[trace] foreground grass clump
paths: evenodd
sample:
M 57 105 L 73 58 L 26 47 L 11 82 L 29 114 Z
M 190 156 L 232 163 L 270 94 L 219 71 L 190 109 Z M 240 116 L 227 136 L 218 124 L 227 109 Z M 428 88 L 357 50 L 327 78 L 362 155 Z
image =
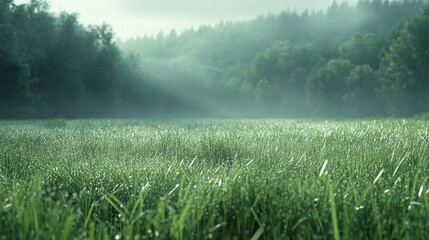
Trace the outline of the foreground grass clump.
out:
M 247 120 L 215 121 L 117 121 L 83 120 L 77 121 L 54 120 L 29 122 L 7 121 L 0 123 L 0 239 L 339 239 L 429 239 L 429 122 L 422 120 L 322 121 Z

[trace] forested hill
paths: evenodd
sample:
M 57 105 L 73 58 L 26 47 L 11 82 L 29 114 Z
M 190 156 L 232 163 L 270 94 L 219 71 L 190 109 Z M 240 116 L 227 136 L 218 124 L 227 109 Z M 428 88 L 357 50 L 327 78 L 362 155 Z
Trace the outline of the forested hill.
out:
M 412 1 L 394 2 L 374 0 L 375 1 L 359 1 L 356 6 L 350 6 L 346 3 L 338 4 L 334 2 L 326 11 L 297 13 L 287 10 L 275 15 L 261 16 L 251 21 L 243 22 L 222 22 L 215 26 L 203 26 L 183 32 L 179 35 L 174 31 L 166 35 L 160 34 L 156 36 L 133 39 L 121 43 L 120 47 L 126 51 L 138 53 L 144 59 L 143 66 L 153 79 L 168 86 L 173 86 L 171 90 L 187 99 L 198 99 L 202 95 L 211 100 L 201 104 L 208 108 L 215 103 L 218 109 L 246 115 L 281 116 L 334 116 L 407 115 L 429 110 L 427 80 L 423 91 L 418 81 L 404 76 L 393 78 L 395 74 L 404 74 L 410 69 L 396 69 L 404 73 L 392 73 L 389 66 L 402 63 L 391 61 L 410 61 L 413 53 L 429 49 L 428 45 L 416 46 L 418 40 L 413 38 L 406 42 L 398 42 L 409 33 L 429 43 L 427 13 L 422 12 L 405 24 L 408 17 L 416 15 L 425 3 L 421 1 Z M 413 70 L 426 71 L 428 65 L 416 65 L 419 61 L 407 62 Z M 198 94 L 185 90 L 199 88 Z M 396 58 L 397 53 L 408 55 Z M 418 88 L 420 96 L 414 96 Z M 398 85 L 407 85 L 404 89 Z M 424 48 L 417 51 L 416 47 Z M 179 88 L 183 91 L 174 91 Z
M 64 13 L 59 16 L 52 15 L 43 1 L 33 1 L 29 4 L 16 6 L 9 0 L 0 0 L 0 118 L 25 117 L 197 117 L 302 117 L 325 116 L 355 117 L 381 115 L 406 116 L 429 111 L 429 8 L 424 1 L 359 1 L 356 6 L 333 3 L 326 11 L 298 13 L 286 10 L 278 14 L 258 17 L 251 21 L 239 22 L 221 22 L 215 26 L 203 26 L 180 33 L 172 32 L 151 37 L 144 37 L 115 43 L 113 31 L 108 25 L 85 27 L 80 24 L 76 15 Z
M 417 13 L 420 8 L 424 5 L 423 1 L 415 1 L 393 2 L 377 0 L 373 1 L 358 1 L 357 6 L 349 6 L 346 1 L 338 5 L 336 1 L 325 11 L 314 12 L 305 11 L 299 14 L 295 11 L 285 10 L 278 14 L 258 17 L 251 21 L 237 22 L 222 21 L 214 27 L 209 25 L 187 30 L 179 35 L 174 29 L 169 34 L 160 33 L 156 36 L 144 37 L 139 37 L 135 39 L 130 39 L 120 44 L 121 48 L 127 51 L 141 54 L 145 58 L 159 58 L 168 59 L 186 57 L 191 57 L 197 60 L 201 64 L 224 68 L 239 63 L 248 63 L 265 50 L 280 41 L 287 41 L 294 45 L 317 42 L 323 44 L 325 48 L 335 48 L 348 40 L 354 33 L 371 33 L 383 37 L 390 33 L 392 29 L 402 23 L 409 17 Z

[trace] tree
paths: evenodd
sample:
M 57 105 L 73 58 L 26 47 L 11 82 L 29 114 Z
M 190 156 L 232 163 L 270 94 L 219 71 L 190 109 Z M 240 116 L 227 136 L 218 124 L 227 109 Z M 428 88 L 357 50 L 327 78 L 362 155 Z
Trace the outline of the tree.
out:
M 0 117 L 12 117 L 16 116 L 23 117 L 29 117 L 35 114 L 34 103 L 37 95 L 33 92 L 34 82 L 30 75 L 30 69 L 29 65 L 25 63 L 26 56 L 21 47 L 19 41 L 17 34 L 17 30 L 13 24 L 14 6 L 11 1 L 1 1 L 0 4 Z
M 365 34 L 355 33 L 353 37 L 344 43 L 340 47 L 340 53 L 343 58 L 348 59 L 355 65 L 369 65 L 373 69 L 379 69 L 380 55 L 383 44 L 381 40 L 377 38 L 375 34 Z
M 392 115 L 411 115 L 420 112 L 425 112 L 429 111 L 429 38 L 429 5 L 421 10 L 419 14 L 411 18 L 391 35 L 390 41 L 387 46 L 384 55 L 381 68 L 382 74 L 381 85 L 382 83 L 382 93 L 386 100 L 388 113 Z
M 114 34 L 112 28 L 106 24 L 98 26 L 93 26 L 89 29 L 90 36 L 89 40 L 92 44 L 90 49 L 88 49 L 87 57 L 88 61 L 84 71 L 83 81 L 89 100 L 88 104 L 91 104 L 91 112 L 100 115 L 107 112 L 105 109 L 107 105 L 113 110 L 118 109 L 119 91 L 118 93 L 120 79 L 117 79 L 118 66 L 120 67 L 119 63 L 121 59 L 120 53 L 113 40 Z
M 324 64 L 322 64 L 314 68 L 314 69 L 307 79 L 307 84 L 306 88 L 307 92 L 307 96 L 315 112 L 324 115 L 343 115 L 347 112 L 344 105 L 343 96 L 347 90 L 346 85 L 347 78 L 350 76 L 350 73 L 354 66 L 349 60 L 341 59 L 334 59 Z
M 348 110 L 348 114 L 351 116 L 365 116 L 384 115 L 384 110 L 383 112 L 384 106 L 382 100 L 378 97 L 377 90 L 379 87 L 378 76 L 377 72 L 373 71 L 369 65 L 364 65 L 360 66 L 356 66 L 350 73 L 350 76 L 346 80 L 345 85 L 346 89 L 343 98 Z
M 59 18 L 55 28 L 55 40 L 53 44 L 47 51 L 46 63 L 41 71 L 40 78 L 40 90 L 43 94 L 43 99 L 46 105 L 43 115 L 46 117 L 56 116 L 63 117 L 70 117 L 77 116 L 74 114 L 80 111 L 81 113 L 86 105 L 86 91 L 83 79 L 85 71 L 88 66 L 88 60 L 91 56 L 92 43 L 89 33 L 78 23 L 77 15 L 73 14 L 62 13 Z

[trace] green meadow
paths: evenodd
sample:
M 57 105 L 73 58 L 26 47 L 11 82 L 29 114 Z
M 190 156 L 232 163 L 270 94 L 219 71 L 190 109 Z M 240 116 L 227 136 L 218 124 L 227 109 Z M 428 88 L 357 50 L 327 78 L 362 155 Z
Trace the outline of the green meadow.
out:
M 0 239 L 253 239 L 429 239 L 429 121 L 422 119 L 369 119 L 365 120 L 165 120 L 58 120 L 36 121 L 0 121 Z

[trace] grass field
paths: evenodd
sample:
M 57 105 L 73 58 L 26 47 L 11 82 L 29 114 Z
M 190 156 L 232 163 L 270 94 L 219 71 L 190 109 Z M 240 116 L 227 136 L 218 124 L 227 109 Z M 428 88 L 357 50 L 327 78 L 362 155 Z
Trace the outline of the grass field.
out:
M 383 120 L 321 121 L 263 120 L 137 121 L 127 120 L 94 120 L 0 121 L 0 239 L 231 239 L 429 239 L 429 121 L 412 119 L 404 120 L 387 119 Z

